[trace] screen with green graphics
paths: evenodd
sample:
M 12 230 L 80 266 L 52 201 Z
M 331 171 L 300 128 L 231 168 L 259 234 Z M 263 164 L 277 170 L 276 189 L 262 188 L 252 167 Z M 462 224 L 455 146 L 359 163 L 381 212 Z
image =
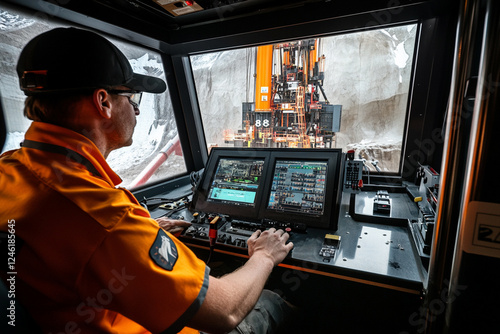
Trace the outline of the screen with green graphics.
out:
M 231 158 L 221 158 L 218 163 L 217 169 L 209 191 L 208 200 L 223 203 L 231 203 L 235 205 L 250 206 L 254 207 L 256 196 L 261 180 L 263 170 L 264 160 L 259 159 Z

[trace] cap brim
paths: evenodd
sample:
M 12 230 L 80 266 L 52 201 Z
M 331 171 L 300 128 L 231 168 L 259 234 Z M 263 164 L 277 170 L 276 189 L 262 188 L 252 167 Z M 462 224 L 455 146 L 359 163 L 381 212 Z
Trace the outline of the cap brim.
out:
M 166 83 L 162 79 L 150 76 L 134 73 L 132 79 L 124 85 L 132 90 L 153 93 L 163 93 L 166 89 Z

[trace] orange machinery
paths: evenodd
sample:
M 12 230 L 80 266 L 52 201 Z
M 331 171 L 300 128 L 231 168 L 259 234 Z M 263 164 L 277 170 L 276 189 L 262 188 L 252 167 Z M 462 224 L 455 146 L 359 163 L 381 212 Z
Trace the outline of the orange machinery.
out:
M 262 147 L 312 147 L 323 146 L 327 143 L 331 144 L 335 133 L 340 127 L 340 121 L 341 105 L 330 105 L 326 97 L 322 86 L 324 77 L 324 56 L 318 57 L 318 51 L 319 39 L 308 39 L 294 42 L 261 46 L 257 48 L 255 83 L 255 103 L 243 102 L 243 112 L 242 129 L 233 139 L 235 146 Z M 324 96 L 324 101 L 320 101 L 320 93 Z

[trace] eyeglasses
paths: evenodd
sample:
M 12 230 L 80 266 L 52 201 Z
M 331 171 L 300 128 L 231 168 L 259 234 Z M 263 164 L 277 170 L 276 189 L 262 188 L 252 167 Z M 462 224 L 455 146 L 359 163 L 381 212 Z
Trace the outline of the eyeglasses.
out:
M 130 104 L 135 108 L 139 108 L 142 96 L 142 92 L 129 90 L 131 91 L 123 90 L 108 90 L 107 89 L 108 93 L 117 95 L 126 96 L 128 99 Z

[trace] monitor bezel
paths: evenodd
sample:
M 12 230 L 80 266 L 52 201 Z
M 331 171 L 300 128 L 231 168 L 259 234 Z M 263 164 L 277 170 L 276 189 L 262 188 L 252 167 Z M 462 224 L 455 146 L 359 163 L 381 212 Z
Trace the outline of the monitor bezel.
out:
M 228 148 L 224 147 L 213 147 L 211 152 L 201 180 L 196 190 L 193 195 L 194 210 L 209 213 L 220 213 L 241 219 L 249 219 L 253 220 L 258 219 L 258 215 L 262 201 L 262 198 L 267 180 L 267 172 L 269 168 L 270 150 L 256 149 Z M 211 185 L 212 184 L 216 169 L 221 159 L 243 159 L 245 160 L 260 159 L 264 160 L 263 171 L 263 176 L 259 184 L 255 199 L 255 206 L 241 206 L 234 203 L 223 203 L 209 200 L 208 197 Z
M 343 157 L 341 149 L 306 149 L 295 148 L 276 151 L 272 153 L 269 161 L 268 178 L 264 186 L 264 196 L 259 214 L 259 218 L 285 222 L 299 222 L 307 224 L 308 227 L 316 227 L 336 230 L 338 225 L 338 219 L 340 199 L 342 190 L 339 185 L 341 173 L 341 165 Z M 325 196 L 325 209 L 322 215 L 313 215 L 305 213 L 281 211 L 278 211 L 268 208 L 269 198 L 271 194 L 272 181 L 275 171 L 277 161 L 300 161 L 323 162 L 327 163 L 326 189 Z
M 341 186 L 343 154 L 341 149 L 331 148 L 316 148 L 312 149 L 300 148 L 245 148 L 213 147 L 201 179 L 193 194 L 193 210 L 199 212 L 222 214 L 238 219 L 254 221 L 265 219 L 283 222 L 299 222 L 304 223 L 309 227 L 314 227 L 337 230 L 342 190 Z M 304 161 L 310 161 L 327 162 L 328 169 L 327 173 L 325 201 L 325 212 L 320 216 L 291 212 L 276 211 L 267 208 L 270 194 L 275 167 L 277 160 Z M 206 200 L 219 160 L 225 158 L 264 159 L 264 175 L 259 186 L 255 201 L 255 207 L 240 206 L 229 203 L 220 203 Z

